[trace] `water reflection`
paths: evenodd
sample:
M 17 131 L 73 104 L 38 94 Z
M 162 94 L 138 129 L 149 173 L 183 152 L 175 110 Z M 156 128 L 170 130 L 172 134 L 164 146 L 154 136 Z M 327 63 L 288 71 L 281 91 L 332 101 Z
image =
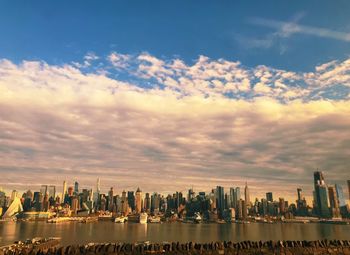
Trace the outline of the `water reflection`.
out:
M 230 240 L 235 242 L 245 240 L 277 240 L 281 239 L 290 240 L 298 240 L 335 239 L 350 239 L 350 225 L 312 224 L 261 224 L 257 223 L 245 224 L 191 224 L 175 223 L 153 224 L 138 224 L 134 223 L 118 224 L 111 222 L 98 222 L 83 224 L 75 222 L 69 222 L 58 224 L 50 224 L 43 222 L 2 222 L 0 225 L 0 245 L 11 243 L 17 240 L 22 240 L 39 236 L 47 237 L 50 236 L 56 236 L 61 237 L 63 244 L 94 242 L 113 242 L 122 241 L 127 242 L 146 241 L 146 240 L 155 242 L 164 241 L 173 241 L 186 242 L 190 241 L 203 242 L 208 242 L 220 240 Z

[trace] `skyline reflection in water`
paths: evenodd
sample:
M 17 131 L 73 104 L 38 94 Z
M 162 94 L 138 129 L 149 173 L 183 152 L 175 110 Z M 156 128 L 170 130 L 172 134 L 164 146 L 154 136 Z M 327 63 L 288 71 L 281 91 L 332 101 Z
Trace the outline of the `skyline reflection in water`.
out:
M 91 242 L 132 242 L 149 241 L 153 242 L 172 241 L 186 242 L 190 241 L 201 242 L 224 241 L 234 241 L 251 240 L 255 241 L 262 240 L 303 240 L 332 239 L 350 239 L 350 225 L 344 225 L 321 224 L 315 223 L 311 224 L 293 223 L 262 224 L 258 223 L 244 224 L 193 224 L 175 223 L 153 224 L 137 224 L 133 223 L 119 224 L 111 222 L 98 222 L 85 224 L 74 222 L 68 222 L 57 224 L 49 224 L 45 222 L 4 222 L 0 224 L 0 245 L 9 244 L 17 240 L 23 240 L 35 237 L 61 237 L 61 245 L 76 244 L 81 244 Z

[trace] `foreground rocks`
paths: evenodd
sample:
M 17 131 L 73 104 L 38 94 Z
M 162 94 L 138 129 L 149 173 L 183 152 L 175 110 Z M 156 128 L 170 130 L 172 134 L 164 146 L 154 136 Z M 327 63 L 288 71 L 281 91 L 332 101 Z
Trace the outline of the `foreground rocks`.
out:
M 317 241 L 244 241 L 236 243 L 230 242 L 192 243 L 194 242 L 184 243 L 175 242 L 171 243 L 137 243 L 133 244 L 127 243 L 99 243 L 83 245 L 75 245 L 56 247 L 47 247 L 44 249 L 16 249 L 0 251 L 0 255 L 25 254 L 32 255 L 36 254 L 45 255 L 51 255 L 55 254 L 59 255 L 106 254 L 136 255 L 147 254 L 197 254 L 210 255 L 233 254 L 285 254 L 339 254 L 350 255 L 350 241 L 346 240 L 319 240 Z

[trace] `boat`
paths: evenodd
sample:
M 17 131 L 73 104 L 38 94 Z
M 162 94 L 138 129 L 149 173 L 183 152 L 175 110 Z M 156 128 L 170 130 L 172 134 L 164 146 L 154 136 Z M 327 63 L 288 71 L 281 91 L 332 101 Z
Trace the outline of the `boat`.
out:
M 86 217 L 82 218 L 80 221 L 79 219 L 79 223 L 86 223 L 95 222 L 99 220 L 99 218 L 97 217 Z
M 202 220 L 202 218 L 200 214 L 199 213 L 195 213 L 194 218 L 193 219 L 194 223 L 200 223 Z
M 71 218 L 69 217 L 57 217 L 49 219 L 48 218 L 47 223 L 58 223 L 71 221 Z
M 148 219 L 149 223 L 161 223 L 161 218 L 158 216 L 153 216 Z
M 148 215 L 147 213 L 140 213 L 139 218 L 139 223 L 144 224 L 146 224 L 147 223 Z
M 128 217 L 122 216 L 118 216 L 120 217 L 116 217 L 114 221 L 116 223 L 125 223 L 128 219 Z

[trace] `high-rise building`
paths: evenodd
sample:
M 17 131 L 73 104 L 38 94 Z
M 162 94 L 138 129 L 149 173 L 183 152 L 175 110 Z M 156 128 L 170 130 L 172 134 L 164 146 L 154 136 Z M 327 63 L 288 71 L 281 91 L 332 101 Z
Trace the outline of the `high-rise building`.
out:
M 127 195 L 128 199 L 128 204 L 131 209 L 131 211 L 135 211 L 135 198 L 134 191 L 128 191 Z
M 346 202 L 343 191 L 342 186 L 338 184 L 335 184 L 335 187 L 339 203 L 339 207 L 346 206 Z
M 335 218 L 339 218 L 340 216 L 340 212 L 338 199 L 336 191 L 336 188 L 334 186 L 330 186 L 328 187 L 329 199 L 332 215 Z
M 236 187 L 235 189 L 234 196 L 235 194 L 234 198 L 234 202 L 236 208 L 238 204 L 238 203 L 241 198 L 241 196 L 240 187 Z
M 51 198 L 55 199 L 56 193 L 56 187 L 53 185 L 51 185 L 47 187 L 47 192 L 49 200 Z
M 195 198 L 195 191 L 194 193 L 193 188 L 192 188 L 188 190 L 188 200 L 190 201 Z
M 142 209 L 142 193 L 140 189 L 141 188 L 137 188 L 136 195 L 136 204 L 135 209 L 136 213 L 141 213 Z
M 350 199 L 350 180 L 347 180 L 348 189 L 349 201 Z
M 63 202 L 67 193 L 67 183 L 64 179 L 63 183 L 62 196 L 62 200 Z
M 79 183 L 76 181 L 75 180 L 74 187 L 74 193 L 77 194 L 79 193 Z
M 44 197 L 47 193 L 48 191 L 48 186 L 46 185 L 41 185 L 40 191 Z
M 329 215 L 328 198 L 328 191 L 327 187 L 325 183 L 324 177 L 322 172 L 317 171 L 313 173 L 315 174 L 314 175 L 315 201 L 316 211 L 319 217 L 323 218 L 327 218 L 331 215 Z
M 245 188 L 245 202 L 248 207 L 249 207 L 250 203 L 251 203 L 250 198 L 249 188 L 248 187 L 247 183 L 246 181 Z
M 273 202 L 273 193 L 271 192 L 267 192 L 266 195 L 266 200 L 269 202 Z
M 229 195 L 230 193 L 230 207 L 232 208 L 236 208 L 235 199 L 235 189 L 232 187 L 231 186 L 229 193 L 230 191 Z
M 11 194 L 11 204 L 13 200 L 14 202 L 15 198 L 19 197 L 18 196 L 18 192 L 15 190 L 13 190 Z
M 222 220 L 225 207 L 225 199 L 224 188 L 221 186 L 217 186 L 216 191 L 216 202 L 218 213 L 218 215 Z
M 68 190 L 68 195 L 69 197 L 73 196 L 74 191 L 73 187 L 69 187 Z
M 108 210 L 111 212 L 113 212 L 114 206 L 114 194 L 113 187 L 111 187 L 109 192 L 108 193 Z
M 286 212 L 286 209 L 285 204 L 286 206 L 284 198 L 279 198 L 279 210 L 282 215 Z
M 145 194 L 144 204 L 144 208 L 146 212 L 149 212 L 151 208 L 151 203 L 150 194 L 148 193 Z
M 299 201 L 301 201 L 303 199 L 302 194 L 302 189 L 301 188 L 297 188 L 298 200 Z
M 123 215 L 127 215 L 129 211 L 129 207 L 127 198 L 125 190 L 123 190 L 122 195 L 121 201 L 122 207 L 122 211 Z

